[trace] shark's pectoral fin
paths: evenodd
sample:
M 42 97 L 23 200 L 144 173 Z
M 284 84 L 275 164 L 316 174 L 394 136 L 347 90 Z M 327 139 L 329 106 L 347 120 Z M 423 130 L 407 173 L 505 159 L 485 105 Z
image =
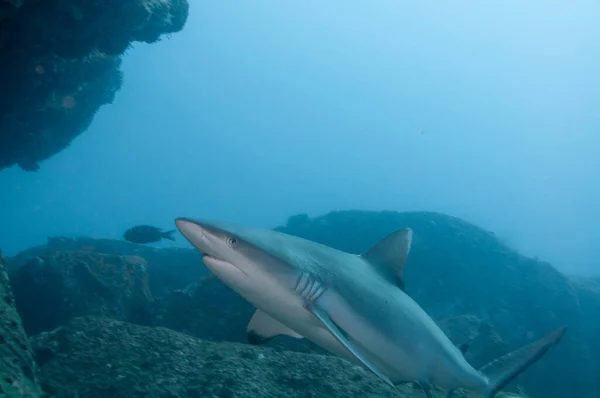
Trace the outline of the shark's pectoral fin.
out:
M 349 340 L 343 332 L 330 317 L 325 310 L 319 307 L 318 302 L 319 298 L 328 290 L 327 284 L 317 276 L 307 272 L 303 272 L 299 276 L 296 282 L 295 291 L 304 299 L 304 307 L 314 315 L 325 327 L 354 357 L 375 374 L 391 386 L 394 386 L 390 379 L 381 372 L 366 358 L 362 354 Z
M 386 277 L 403 290 L 405 286 L 403 278 L 403 272 L 405 263 L 409 253 L 412 241 L 412 229 L 406 228 L 393 232 L 374 246 L 368 251 L 361 255 L 375 267 Z
M 377 376 L 394 388 L 394 385 L 389 378 L 376 368 L 368 359 L 364 357 L 360 351 L 358 351 L 345 335 L 329 316 L 325 311 L 312 304 L 308 304 L 306 308 L 317 317 L 336 339 L 362 363 Z
M 303 337 L 288 327 L 279 322 L 263 312 L 257 309 L 250 321 L 247 328 L 247 339 L 250 344 L 255 345 L 264 344 L 274 337 L 281 335 L 287 335 L 296 338 L 303 338 Z

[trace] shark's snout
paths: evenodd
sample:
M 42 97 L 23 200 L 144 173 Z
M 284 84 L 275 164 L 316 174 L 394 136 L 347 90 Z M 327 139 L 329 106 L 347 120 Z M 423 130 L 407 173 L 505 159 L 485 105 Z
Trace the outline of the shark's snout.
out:
M 184 237 L 198 250 L 203 254 L 207 254 L 209 250 L 209 244 L 204 227 L 197 222 L 193 220 L 186 218 L 177 218 L 175 221 L 177 229 L 181 232 Z
M 245 272 L 236 265 L 230 262 L 232 249 L 235 245 L 237 241 L 232 237 L 227 238 L 219 229 L 208 224 L 204 224 L 193 219 L 180 217 L 175 220 L 176 226 L 184 236 L 203 256 L 202 261 L 207 267 L 221 279 L 226 281 L 239 280 L 241 275 L 248 276 Z

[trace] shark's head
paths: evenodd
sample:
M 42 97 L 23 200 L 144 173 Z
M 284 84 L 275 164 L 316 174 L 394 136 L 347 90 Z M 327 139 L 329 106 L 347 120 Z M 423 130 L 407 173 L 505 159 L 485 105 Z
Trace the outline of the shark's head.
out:
M 267 244 L 271 241 L 270 231 L 253 230 L 195 220 L 187 218 L 178 218 L 175 225 L 184 236 L 203 256 L 203 262 L 215 276 L 243 296 L 251 300 L 248 295 L 265 288 L 265 283 L 272 279 L 289 280 L 290 285 L 295 277 L 288 264 L 273 255 L 271 251 L 265 248 L 261 243 Z
M 222 229 L 207 223 L 187 218 L 177 218 L 176 225 L 179 230 L 192 245 L 210 261 L 215 260 L 225 260 L 230 259 L 239 248 L 239 242 L 236 236 Z

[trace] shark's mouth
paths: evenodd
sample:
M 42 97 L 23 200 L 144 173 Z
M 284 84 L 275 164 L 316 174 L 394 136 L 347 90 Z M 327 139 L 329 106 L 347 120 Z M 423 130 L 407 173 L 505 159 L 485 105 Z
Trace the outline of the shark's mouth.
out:
M 205 261 L 218 262 L 227 263 L 226 261 L 219 258 L 215 256 L 205 253 L 201 253 L 202 255 L 202 260 Z
M 210 269 L 221 268 L 234 268 L 242 273 L 247 276 L 249 275 L 246 272 L 234 264 L 227 261 L 211 255 L 203 254 L 202 262 Z

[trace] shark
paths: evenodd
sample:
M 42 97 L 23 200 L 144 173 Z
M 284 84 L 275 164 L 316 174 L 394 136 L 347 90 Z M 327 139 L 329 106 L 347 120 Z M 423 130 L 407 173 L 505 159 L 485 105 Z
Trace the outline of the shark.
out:
M 538 360 L 560 341 L 566 330 L 563 326 L 544 336 L 493 361 L 477 370 L 465 358 L 466 346 L 456 346 L 429 315 L 405 292 L 404 271 L 414 235 L 410 228 L 399 229 L 386 237 L 363 254 L 352 254 L 306 239 L 276 231 L 180 217 L 175 220 L 176 228 L 203 255 L 202 260 L 212 274 L 256 308 L 247 326 L 248 343 L 263 344 L 277 336 L 285 335 L 299 339 L 306 338 L 331 353 L 366 368 L 390 386 L 409 382 L 421 387 L 429 398 L 434 385 L 450 397 L 457 388 L 469 389 L 471 398 L 492 398 L 506 385 Z

